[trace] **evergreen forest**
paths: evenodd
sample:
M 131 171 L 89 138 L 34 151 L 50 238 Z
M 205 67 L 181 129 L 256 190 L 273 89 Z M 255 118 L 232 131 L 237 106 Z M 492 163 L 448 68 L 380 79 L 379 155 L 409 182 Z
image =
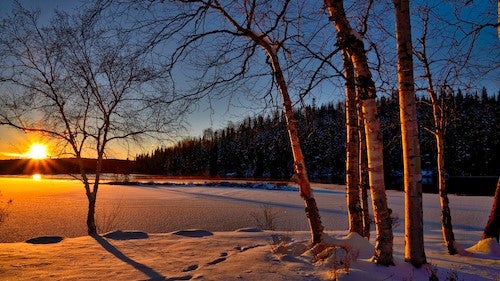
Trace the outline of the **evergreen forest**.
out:
M 159 147 L 150 153 L 137 156 L 136 161 L 138 172 L 146 174 L 153 174 L 173 176 L 196 176 L 230 178 L 291 179 L 293 171 L 293 162 L 283 113 L 277 110 L 273 114 L 248 117 L 238 124 L 231 122 L 226 128 L 219 130 L 206 129 L 201 137 L 185 139 L 170 147 Z M 484 87 L 481 93 L 464 93 L 460 90 L 440 94 L 440 102 L 445 114 L 445 160 L 447 172 L 450 178 L 500 176 L 500 92 L 496 97 L 488 94 Z M 301 142 L 310 179 L 314 181 L 345 184 L 345 142 L 346 136 L 344 103 L 335 104 L 331 103 L 319 106 L 313 105 L 304 107 L 296 112 Z M 398 99 L 396 93 L 392 96 L 384 96 L 378 99 L 379 114 L 381 121 L 383 134 L 385 175 L 388 188 L 397 189 L 402 188 L 402 158 Z M 436 172 L 436 151 L 434 138 L 427 130 L 433 128 L 432 110 L 427 96 L 421 96 L 417 102 L 424 188 L 429 183 L 433 192 Z

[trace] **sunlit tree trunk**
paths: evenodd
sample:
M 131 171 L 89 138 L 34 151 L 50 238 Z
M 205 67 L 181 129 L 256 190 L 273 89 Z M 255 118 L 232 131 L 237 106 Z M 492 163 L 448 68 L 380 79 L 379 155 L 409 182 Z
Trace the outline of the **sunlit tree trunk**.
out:
M 497 183 L 497 184 L 495 193 L 492 208 L 489 217 L 488 221 L 483 232 L 483 234 L 482 239 L 491 238 L 495 238 L 497 242 L 499 242 L 500 230 L 500 176 Z
M 360 198 L 359 171 L 358 163 L 359 157 L 359 137 L 358 126 L 357 103 L 354 72 L 354 68 L 351 59 L 345 50 L 342 55 L 344 66 L 346 101 L 346 129 L 347 133 L 346 146 L 346 187 L 347 191 L 346 193 L 348 209 L 349 225 L 349 232 L 355 232 L 363 236 L 363 222 Z
M 358 33 L 352 29 L 346 17 L 343 5 L 343 1 L 325 0 L 325 6 L 328 10 L 331 20 L 334 24 L 338 34 L 338 46 L 348 52 L 352 59 L 356 75 L 356 83 L 361 106 L 364 117 L 364 128 L 366 136 L 368 166 L 371 195 L 377 235 L 376 240 L 374 257 L 371 259 L 378 264 L 387 266 L 394 265 L 393 258 L 393 241 L 392 222 L 386 196 L 384 178 L 382 134 L 380 127 L 380 119 L 378 118 L 376 100 L 376 89 L 368 66 L 368 62 L 362 39 Z
M 306 215 L 309 222 L 313 244 L 321 243 L 321 237 L 324 229 L 321 220 L 319 212 L 310 184 L 298 135 L 297 123 L 294 114 L 291 100 L 288 92 L 288 88 L 281 69 L 277 55 L 272 47 L 262 43 L 264 46 L 267 53 L 271 60 L 277 84 L 281 94 L 283 102 L 283 107 L 285 112 L 286 122 L 294 160 L 294 171 L 297 178 L 300 190 L 300 196 L 304 199 Z
M 408 261 L 418 268 L 427 262 L 424 249 L 423 228 L 422 189 L 421 163 L 415 95 L 414 85 L 411 32 L 409 5 L 409 0 L 394 0 L 396 19 L 396 37 L 398 53 L 398 72 L 400 116 L 402 139 L 404 178 L 405 202 L 405 260 Z
M 449 254 L 453 255 L 458 253 L 458 247 L 456 243 L 453 230 L 452 223 L 451 211 L 449 205 L 448 193 L 447 189 L 445 176 L 444 147 L 444 141 L 443 134 L 441 130 L 436 130 L 435 139 L 436 139 L 437 155 L 438 183 L 438 187 L 440 200 L 441 210 L 441 225 L 443 237 L 445 243 Z M 438 110 L 434 108 L 439 106 L 433 105 L 433 111 Z M 435 119 L 435 124 L 437 121 Z

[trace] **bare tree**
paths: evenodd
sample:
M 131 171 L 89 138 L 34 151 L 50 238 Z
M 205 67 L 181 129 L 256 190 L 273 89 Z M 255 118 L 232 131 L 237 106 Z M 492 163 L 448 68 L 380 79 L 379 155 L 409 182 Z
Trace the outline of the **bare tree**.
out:
M 447 119 L 445 115 L 449 106 L 447 102 L 448 91 L 453 87 L 478 87 L 484 78 L 495 77 L 495 72 L 498 72 L 498 63 L 494 60 L 497 53 L 490 51 L 494 46 L 478 41 L 487 36 L 491 37 L 496 36 L 488 31 L 499 25 L 494 23 L 496 13 L 492 13 L 494 1 L 488 1 L 488 4 L 471 1 L 465 5 L 461 3 L 426 3 L 418 6 L 417 14 L 420 20 L 417 30 L 421 34 L 417 40 L 420 45 L 413 50 L 418 64 L 416 70 L 422 73 L 416 77 L 424 80 L 421 89 L 427 92 L 432 109 L 433 121 L 432 128 L 424 128 L 434 136 L 436 143 L 437 183 L 440 197 L 441 213 L 441 227 L 445 244 L 449 253 L 454 254 L 458 253 L 452 226 L 452 220 L 446 183 L 445 142 Z M 479 13 L 483 15 L 473 20 L 463 18 L 462 14 Z M 446 10 L 446 16 L 438 12 Z M 421 84 L 417 80 L 417 85 Z
M 2 66 L 0 72 L 2 93 L 1 97 L 0 124 L 5 124 L 26 132 L 45 136 L 60 144 L 61 154 L 68 153 L 78 160 L 80 171 L 79 178 L 83 184 L 88 201 L 87 226 L 89 235 L 96 235 L 95 209 L 101 174 L 102 163 L 111 144 L 140 140 L 145 137 L 160 137 L 172 132 L 177 126 L 185 108 L 180 97 L 175 97 L 168 89 L 167 78 L 151 52 L 133 39 L 132 34 L 121 32 L 103 18 L 101 5 L 95 5 L 73 15 L 57 11 L 48 26 L 40 26 L 38 13 L 17 6 L 10 17 L 4 21 L 0 29 L 0 58 Z M 95 158 L 95 170 L 85 170 L 82 160 L 85 156 Z
M 443 93 L 439 98 L 435 89 L 431 67 L 431 63 L 429 60 L 427 50 L 427 44 L 429 17 L 429 10 L 421 7 L 420 12 L 420 16 L 422 20 L 422 35 L 418 40 L 420 46 L 419 50 L 414 51 L 416 57 L 421 63 L 424 70 L 424 76 L 427 82 L 427 92 L 431 102 L 434 125 L 434 129 L 427 129 L 435 138 L 436 142 L 438 189 L 440 198 L 441 212 L 441 225 L 443 237 L 449 254 L 453 255 L 458 253 L 458 248 L 455 241 L 452 224 L 451 211 L 449 205 L 448 193 L 446 183 L 446 174 L 444 153 L 445 117 L 444 115 L 445 107 L 444 103 L 445 99 L 446 89 L 443 89 Z
M 426 259 L 424 247 L 423 230 L 422 184 L 420 151 L 416 105 L 416 99 L 414 86 L 413 63 L 412 54 L 413 54 L 411 30 L 410 17 L 410 6 L 408 0 L 394 0 L 396 19 L 396 38 L 398 54 L 398 73 L 400 118 L 401 126 L 403 155 L 405 202 L 405 260 L 411 262 L 415 267 L 419 268 L 426 263 Z
M 283 42 L 286 38 L 286 33 L 283 39 L 279 40 L 271 37 L 273 32 L 286 12 L 289 1 L 286 1 L 277 15 L 274 20 L 274 24 L 267 28 L 264 28 L 257 18 L 256 11 L 256 1 L 245 3 L 244 7 L 246 12 L 244 21 L 240 23 L 216 0 L 211 2 L 199 1 L 199 2 L 217 11 L 228 21 L 232 24 L 239 36 L 245 36 L 259 46 L 264 50 L 270 62 L 274 75 L 275 80 L 283 101 L 283 106 L 294 162 L 294 169 L 298 182 L 300 190 L 300 196 L 304 199 L 306 208 L 306 214 L 309 222 L 313 244 L 320 243 L 323 231 L 323 227 L 316 202 L 312 192 L 298 135 L 298 130 L 295 118 L 286 80 L 280 64 L 279 52 L 283 47 Z
M 249 1 L 235 2 L 196 0 L 174 0 L 170 1 L 153 1 L 147 4 L 124 1 L 127 5 L 138 5 L 148 13 L 148 19 L 138 21 L 137 28 L 151 30 L 149 42 L 154 45 L 174 39 L 180 43 L 174 47 L 170 55 L 170 72 L 175 72 L 182 61 L 182 68 L 191 67 L 192 71 L 189 76 L 191 87 L 189 91 L 199 97 L 214 97 L 221 94 L 241 93 L 244 88 L 252 88 L 252 92 L 259 95 L 260 100 L 264 96 L 271 99 L 275 90 L 280 93 L 294 162 L 294 171 L 300 190 L 300 195 L 304 200 L 311 233 L 312 244 L 320 243 L 323 231 L 323 227 L 310 184 L 298 135 L 297 124 L 289 91 L 289 80 L 285 77 L 287 69 L 281 64 L 291 54 L 286 48 L 287 41 L 291 38 L 291 30 L 297 31 L 294 21 L 286 16 L 290 8 L 290 0 L 272 4 L 267 1 Z M 264 78 L 271 78 L 263 83 Z M 218 24 L 214 25 L 215 20 Z
M 376 263 L 388 266 L 394 264 L 393 259 L 393 236 L 391 219 L 390 215 L 391 211 L 388 207 L 385 190 L 383 161 L 382 140 L 380 126 L 380 121 L 377 114 L 376 97 L 376 91 L 369 67 L 366 53 L 362 39 L 359 33 L 352 29 L 351 25 L 347 19 L 342 1 L 324 0 L 325 6 L 329 13 L 330 19 L 334 24 L 338 34 L 337 39 L 337 43 L 341 49 L 345 49 L 351 56 L 356 75 L 356 84 L 361 105 L 364 117 L 364 127 L 366 139 L 369 178 L 377 235 L 375 249 L 375 253 L 373 259 Z

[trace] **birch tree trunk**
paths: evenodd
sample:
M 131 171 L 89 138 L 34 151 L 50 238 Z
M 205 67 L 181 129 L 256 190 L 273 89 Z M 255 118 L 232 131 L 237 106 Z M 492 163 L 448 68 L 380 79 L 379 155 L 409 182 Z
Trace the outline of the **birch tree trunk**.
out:
M 265 49 L 271 61 L 274 73 L 283 102 L 283 106 L 285 113 L 287 127 L 293 155 L 294 163 L 294 172 L 297 177 L 300 191 L 300 196 L 304 199 L 306 216 L 307 216 L 310 228 L 312 241 L 313 245 L 321 242 L 321 238 L 324 228 L 322 224 L 319 212 L 310 184 L 298 135 L 297 123 L 294 114 L 291 100 L 288 92 L 288 88 L 281 69 L 277 55 L 269 45 Z
M 445 176 L 444 155 L 444 140 L 442 130 L 436 130 L 435 139 L 436 139 L 437 155 L 438 183 L 438 187 L 440 200 L 441 210 L 441 225 L 443 237 L 445 244 L 450 255 L 454 255 L 458 253 L 458 247 L 455 240 L 452 224 L 451 210 L 450 209 L 447 189 Z M 433 104 L 433 108 L 438 106 Z
M 482 240 L 483 239 L 490 238 L 495 238 L 497 242 L 499 242 L 500 230 L 500 179 L 499 177 L 497 184 L 492 207 L 489 217 L 488 221 L 483 232 Z
M 359 183 L 361 192 L 361 196 L 363 215 L 363 237 L 370 238 L 371 222 L 368 203 L 369 179 L 367 165 L 366 137 L 364 131 L 365 130 L 358 130 L 359 136 Z M 364 123 L 364 117 L 361 111 L 361 109 L 358 102 L 358 128 L 362 128 Z
M 415 95 L 414 86 L 411 31 L 409 5 L 409 0 L 394 0 L 396 19 L 396 37 L 398 53 L 398 72 L 400 115 L 403 154 L 404 176 L 405 204 L 405 260 L 409 262 L 416 267 L 419 268 L 426 263 L 426 258 L 424 249 L 423 230 L 423 219 L 421 169 L 421 163 Z
M 360 199 L 360 181 L 358 164 L 359 158 L 359 135 L 358 124 L 357 103 L 354 72 L 354 68 L 350 57 L 346 51 L 343 51 L 342 54 L 344 66 L 346 100 L 346 129 L 347 133 L 346 146 L 346 196 L 348 208 L 349 226 L 349 232 L 355 232 L 362 236 L 363 236 L 363 217 Z
M 393 258 L 393 242 L 392 221 L 390 215 L 391 212 L 387 205 L 384 177 L 382 135 L 380 128 L 380 120 L 377 113 L 376 96 L 375 86 L 368 65 L 368 61 L 362 40 L 359 34 L 351 28 L 350 24 L 347 19 L 343 5 L 343 1 L 325 0 L 325 5 L 334 24 L 338 34 L 337 39 L 337 43 L 340 48 L 347 51 L 352 59 L 356 75 L 356 84 L 362 110 L 364 117 L 364 128 L 366 136 L 369 179 L 376 230 L 377 235 L 375 245 L 375 252 L 372 260 L 378 264 L 387 266 L 394 265 Z

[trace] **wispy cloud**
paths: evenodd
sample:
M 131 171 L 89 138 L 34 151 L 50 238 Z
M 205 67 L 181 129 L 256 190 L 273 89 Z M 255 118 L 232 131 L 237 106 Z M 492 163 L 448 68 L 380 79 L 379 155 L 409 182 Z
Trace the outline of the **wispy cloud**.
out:
M 0 156 L 3 158 L 25 158 L 26 156 L 26 155 L 18 153 L 6 152 L 0 152 Z

